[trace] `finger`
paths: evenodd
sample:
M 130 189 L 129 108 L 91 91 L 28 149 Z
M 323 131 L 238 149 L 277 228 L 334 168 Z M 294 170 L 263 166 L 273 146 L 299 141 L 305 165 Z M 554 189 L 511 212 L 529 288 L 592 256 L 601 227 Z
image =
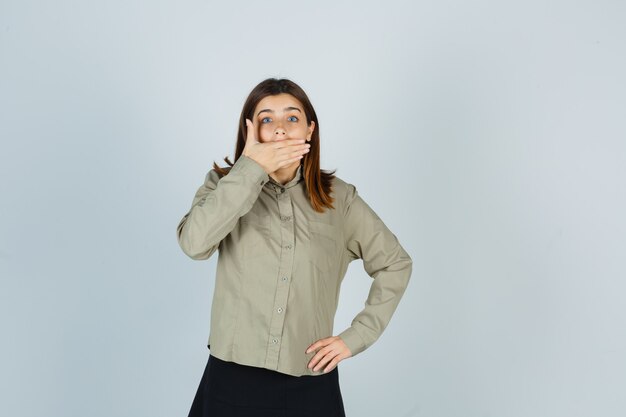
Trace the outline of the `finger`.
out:
M 251 144 L 258 143 L 258 141 L 256 137 L 256 133 L 255 128 L 253 122 L 248 119 L 246 119 L 247 132 L 246 137 L 246 144 L 250 143 Z
M 316 366 L 314 366 L 313 370 L 316 371 L 317 371 L 325 366 L 333 358 L 335 354 L 332 352 L 330 352 L 325 355 L 321 359 Z
M 321 339 L 320 339 L 315 342 L 309 346 L 305 352 L 305 353 L 309 353 L 319 347 L 322 347 L 328 345 L 332 340 L 331 336 L 327 338 Z
M 320 357 L 316 355 L 311 359 L 307 365 L 308 368 L 311 369 L 316 365 L 320 358 Z
M 318 357 L 316 356 L 311 362 L 309 368 L 315 370 L 316 372 L 318 368 L 319 370 L 319 367 L 323 358 L 323 356 Z
M 340 361 L 341 360 L 340 355 L 338 355 L 333 358 L 323 372 L 326 373 L 330 371 L 335 368 L 335 367 Z
M 306 140 L 304 139 L 284 139 L 286 140 L 282 140 L 273 142 L 273 144 L 274 148 L 279 149 L 292 146 L 305 144 Z
M 302 159 L 304 155 L 303 155 L 296 156 L 298 157 L 288 159 L 284 159 L 279 162 L 278 163 L 278 168 L 282 168 L 287 166 L 298 160 Z
M 312 367 L 318 369 L 322 367 L 326 362 L 326 361 L 330 359 L 336 354 L 330 347 L 326 346 L 321 348 L 313 358 L 310 362 Z M 328 355 L 328 359 L 324 359 L 327 357 Z
M 291 152 L 290 155 L 292 158 L 296 158 L 300 156 L 304 156 L 306 154 L 310 151 L 310 148 L 308 147 L 302 147 L 304 148 L 300 148 Z
M 291 149 L 280 149 L 276 151 L 276 155 L 280 160 L 280 162 L 291 163 L 291 161 L 296 160 L 300 157 L 308 153 L 310 149 L 308 148 L 293 148 Z M 328 341 L 326 344 L 330 343 L 332 341 Z
M 308 367 L 310 368 L 314 368 L 325 355 L 327 354 L 328 350 L 324 347 L 322 347 L 311 359 L 309 362 Z

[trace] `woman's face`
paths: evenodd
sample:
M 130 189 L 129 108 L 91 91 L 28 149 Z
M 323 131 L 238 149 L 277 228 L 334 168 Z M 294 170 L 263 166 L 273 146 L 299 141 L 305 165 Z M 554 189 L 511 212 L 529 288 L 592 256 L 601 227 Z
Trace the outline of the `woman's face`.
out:
M 259 102 L 254 111 L 254 124 L 257 131 L 257 137 L 258 141 L 263 143 L 273 141 L 288 139 L 303 139 L 310 140 L 315 126 L 315 122 L 311 120 L 311 125 L 307 126 L 306 117 L 302 103 L 290 94 L 282 93 L 277 95 L 266 96 Z

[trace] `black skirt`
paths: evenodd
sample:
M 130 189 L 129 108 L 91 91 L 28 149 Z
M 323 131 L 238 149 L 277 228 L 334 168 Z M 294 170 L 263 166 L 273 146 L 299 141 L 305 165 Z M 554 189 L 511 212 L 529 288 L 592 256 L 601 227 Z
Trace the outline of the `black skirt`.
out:
M 317 417 L 345 417 L 343 402 L 340 390 L 337 366 L 327 374 L 313 376 L 307 375 L 298 377 L 263 368 L 244 365 L 228 361 L 210 355 L 189 413 L 189 417 Z

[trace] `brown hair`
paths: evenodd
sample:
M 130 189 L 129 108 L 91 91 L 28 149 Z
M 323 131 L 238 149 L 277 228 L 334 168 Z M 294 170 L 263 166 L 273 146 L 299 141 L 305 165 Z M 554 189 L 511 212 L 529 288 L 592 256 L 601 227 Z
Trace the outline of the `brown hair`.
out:
M 334 208 L 333 204 L 334 198 L 330 196 L 332 189 L 332 181 L 335 177 L 336 170 L 331 172 L 321 170 L 319 165 L 320 153 L 319 135 L 320 127 L 315 111 L 308 97 L 302 88 L 289 79 L 268 78 L 258 84 L 250 93 L 244 104 L 240 117 L 235 152 L 235 162 L 240 157 L 245 146 L 245 135 L 247 131 L 246 118 L 253 120 L 254 110 L 260 101 L 267 96 L 285 93 L 291 95 L 302 103 L 307 121 L 307 125 L 311 126 L 311 121 L 315 121 L 315 127 L 310 142 L 310 151 L 305 154 L 301 160 L 303 177 L 310 202 L 314 210 L 318 212 L 323 212 L 325 208 Z M 214 161 L 213 166 L 220 178 L 229 172 L 234 163 L 226 156 L 223 160 L 230 166 L 226 167 L 219 167 Z

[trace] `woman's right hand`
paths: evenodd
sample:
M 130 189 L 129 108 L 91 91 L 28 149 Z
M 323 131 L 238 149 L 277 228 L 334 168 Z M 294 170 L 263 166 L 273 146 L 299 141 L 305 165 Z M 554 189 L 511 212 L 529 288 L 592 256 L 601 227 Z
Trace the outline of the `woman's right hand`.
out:
M 268 174 L 270 174 L 283 167 L 287 166 L 300 159 L 309 151 L 310 145 L 305 143 L 305 139 L 287 139 L 262 143 L 257 140 L 256 133 L 256 128 L 251 120 L 246 119 L 247 130 L 246 137 L 246 143 L 244 148 L 242 154 L 254 160 L 262 166 Z

